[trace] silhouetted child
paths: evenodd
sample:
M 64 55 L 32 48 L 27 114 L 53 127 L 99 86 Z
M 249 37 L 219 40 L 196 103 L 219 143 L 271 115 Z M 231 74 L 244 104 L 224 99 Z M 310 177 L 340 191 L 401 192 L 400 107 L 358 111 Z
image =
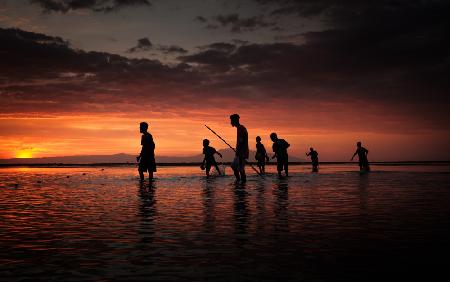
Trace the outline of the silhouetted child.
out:
M 215 148 L 209 146 L 210 142 L 208 139 L 204 139 L 203 142 L 203 153 L 205 156 L 201 166 L 202 169 L 205 169 L 207 177 L 208 175 L 209 177 L 211 167 L 214 166 L 219 174 L 221 176 L 221 172 L 216 161 L 214 157 L 214 154 L 218 154 L 222 159 L 222 157 L 221 153 L 217 152 Z
M 360 171 L 370 171 L 369 163 L 368 160 L 367 156 L 368 154 L 368 150 L 365 148 L 361 146 L 361 142 L 357 142 L 357 148 L 353 156 L 352 155 L 351 161 L 353 161 L 354 157 L 358 154 Z
M 310 148 L 310 152 L 305 154 L 307 155 L 305 156 L 309 156 L 311 158 L 312 166 L 312 170 L 313 172 L 317 172 L 318 170 L 319 161 L 318 158 L 318 152 L 316 151 L 311 147 Z
M 256 151 L 255 158 L 257 161 L 257 165 L 259 169 L 261 174 L 264 174 L 265 172 L 265 165 L 267 160 L 268 162 L 269 158 L 266 151 L 266 150 L 264 146 L 261 142 L 261 138 L 262 137 L 258 136 L 256 138 Z
M 277 158 L 277 169 L 279 177 L 281 177 L 281 173 L 284 169 L 286 176 L 288 176 L 288 155 L 287 150 L 290 146 L 290 144 L 283 139 L 278 138 L 276 133 L 271 133 L 270 135 L 270 139 L 274 142 L 272 147 L 274 154 L 272 158 L 272 159 Z
M 141 181 L 145 180 L 144 179 L 144 172 L 148 171 L 149 175 L 150 182 L 153 178 L 153 172 L 156 172 L 156 166 L 154 150 L 155 150 L 155 144 L 152 136 L 148 131 L 148 124 L 145 122 L 140 122 L 140 133 L 142 133 L 141 142 L 142 147 L 140 155 L 136 158 L 139 163 L 139 167 L 138 169 Z

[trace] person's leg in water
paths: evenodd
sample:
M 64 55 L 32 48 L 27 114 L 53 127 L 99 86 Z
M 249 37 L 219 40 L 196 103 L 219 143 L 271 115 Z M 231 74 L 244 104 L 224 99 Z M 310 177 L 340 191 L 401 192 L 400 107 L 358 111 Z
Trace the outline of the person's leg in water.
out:
M 287 178 L 288 176 L 288 160 L 287 158 L 284 162 L 284 168 L 286 176 Z
M 206 162 L 205 167 L 206 176 L 209 177 L 210 175 L 211 164 L 207 163 Z
M 247 182 L 246 181 L 245 164 L 245 160 L 243 156 L 239 157 L 239 170 L 242 184 L 243 183 Z
M 257 161 L 257 165 L 261 175 L 262 173 L 263 175 L 263 166 L 261 160 L 258 159 Z
M 153 171 L 149 170 L 148 174 L 149 172 L 149 181 L 153 181 Z
M 235 182 L 239 182 L 241 180 L 239 172 L 239 164 L 238 157 L 234 157 L 236 158 L 234 159 L 232 164 L 231 167 L 236 178 Z
M 311 171 L 315 172 L 318 172 L 318 163 L 314 162 L 313 163 L 313 170 Z
M 217 161 L 214 165 L 214 166 L 217 171 L 220 177 L 222 174 L 218 166 Z
M 363 164 L 364 168 L 366 171 L 370 171 L 370 167 L 368 161 L 369 160 L 364 160 Z
M 141 167 L 140 166 L 138 170 L 139 172 L 140 180 L 141 182 L 144 181 L 144 175 L 143 171 Z
M 279 178 L 283 178 L 282 177 L 283 164 L 281 160 L 277 159 L 277 169 Z

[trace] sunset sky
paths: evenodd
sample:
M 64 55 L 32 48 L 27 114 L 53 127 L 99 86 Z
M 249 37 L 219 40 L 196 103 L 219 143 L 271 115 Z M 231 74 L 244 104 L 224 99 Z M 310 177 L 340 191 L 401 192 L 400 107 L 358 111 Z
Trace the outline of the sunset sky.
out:
M 93 154 L 138 153 L 140 149 L 139 121 L 147 121 L 156 143 L 156 154 L 185 156 L 201 153 L 202 139 L 208 138 L 217 149 L 226 147 L 203 126 L 208 124 L 231 143 L 235 143 L 235 130 L 229 125 L 229 114 L 238 113 L 249 132 L 251 150 L 257 135 L 261 136 L 266 147 L 270 147 L 269 134 L 274 131 L 291 144 L 290 154 L 303 158 L 310 145 L 318 150 L 320 159 L 326 161 L 344 161 L 350 158 L 358 140 L 370 151 L 369 160 L 380 161 L 411 160 L 450 160 L 450 1 L 398 0 L 359 1 L 315 0 L 24 0 L 16 1 L 0 0 L 0 158 L 61 156 Z

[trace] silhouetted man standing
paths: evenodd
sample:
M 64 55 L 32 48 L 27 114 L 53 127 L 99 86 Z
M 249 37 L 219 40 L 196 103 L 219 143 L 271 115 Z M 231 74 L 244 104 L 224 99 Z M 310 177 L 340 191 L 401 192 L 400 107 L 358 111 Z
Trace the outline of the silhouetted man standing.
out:
M 360 171 L 370 171 L 369 163 L 368 160 L 367 156 L 368 154 L 368 150 L 365 148 L 361 146 L 361 142 L 357 142 L 357 148 L 354 154 L 351 159 L 352 162 L 354 158 L 358 154 Z
M 140 180 L 143 181 L 144 179 L 144 172 L 148 171 L 149 175 L 150 182 L 153 178 L 153 172 L 156 172 L 156 166 L 154 150 L 155 150 L 155 144 L 152 136 L 148 131 L 148 124 L 145 122 L 140 122 L 140 133 L 142 133 L 141 142 L 142 147 L 140 155 L 137 158 L 139 165 L 138 172 L 139 170 Z
M 310 156 L 312 164 L 312 170 L 313 172 L 317 172 L 318 170 L 318 166 L 319 162 L 318 157 L 318 152 L 316 151 L 311 147 L 309 153 L 306 153 L 306 156 Z
M 232 126 L 237 128 L 237 133 L 236 152 L 232 167 L 233 170 L 236 177 L 236 181 L 246 182 L 245 165 L 246 160 L 249 156 L 248 135 L 247 129 L 242 125 L 241 125 L 239 120 L 241 118 L 238 114 L 230 115 L 230 120 Z

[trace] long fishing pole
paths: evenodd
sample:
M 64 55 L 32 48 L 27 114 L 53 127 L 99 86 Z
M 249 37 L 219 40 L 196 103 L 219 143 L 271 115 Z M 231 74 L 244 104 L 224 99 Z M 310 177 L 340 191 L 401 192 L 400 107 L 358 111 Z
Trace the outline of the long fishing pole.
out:
M 227 142 L 222 137 L 209 127 L 206 125 L 204 126 L 208 129 L 220 139 L 230 148 L 235 152 L 236 152 L 235 148 L 234 148 Z M 251 164 L 246 160 L 244 161 L 248 164 L 249 164 L 252 169 L 260 176 L 262 176 L 260 172 L 259 172 L 254 168 L 252 164 Z

